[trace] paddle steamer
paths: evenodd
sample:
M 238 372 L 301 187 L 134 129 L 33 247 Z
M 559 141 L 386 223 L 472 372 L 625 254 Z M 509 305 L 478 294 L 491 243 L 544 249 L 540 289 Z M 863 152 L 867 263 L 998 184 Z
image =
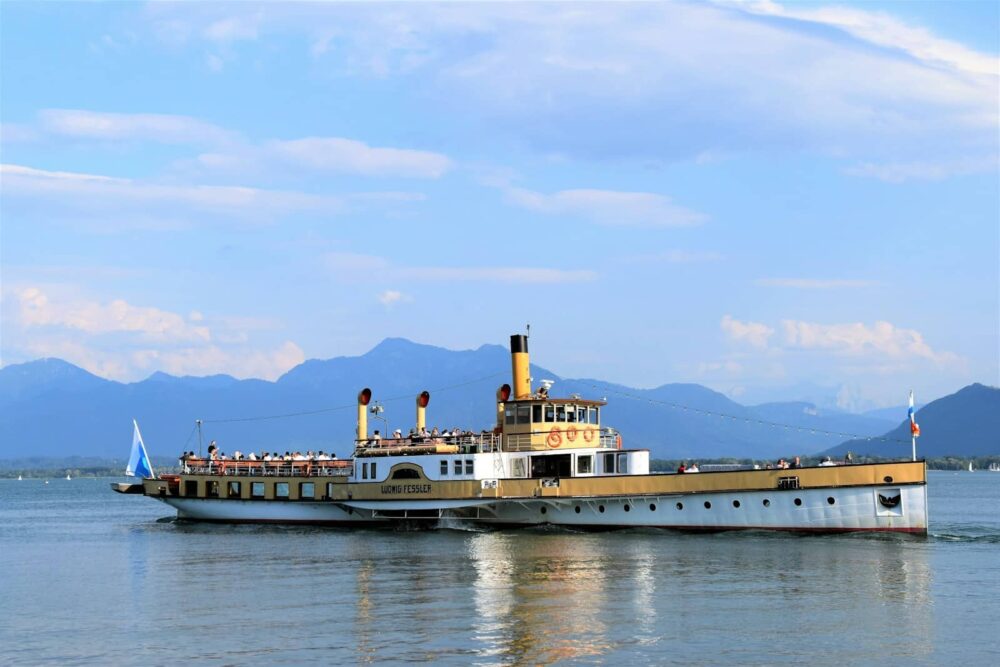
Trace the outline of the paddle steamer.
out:
M 357 395 L 357 432 L 352 456 L 347 460 L 266 461 L 187 459 L 182 474 L 162 474 L 134 484 L 112 484 L 117 492 L 147 495 L 175 508 L 178 518 L 203 521 L 361 526 L 413 522 L 464 522 L 502 526 L 556 525 L 586 528 L 651 527 L 706 531 L 753 529 L 818 532 L 880 531 L 927 534 L 926 466 L 923 460 L 781 469 L 717 471 L 690 474 L 649 472 L 649 450 L 628 448 L 620 433 L 602 424 L 604 401 L 550 397 L 548 384 L 532 389 L 526 335 L 511 335 L 512 385 L 503 384 L 496 393 L 496 424 L 492 431 L 443 436 L 371 439 L 366 421 L 373 392 L 366 388 Z M 430 395 L 424 391 L 416 397 L 416 433 L 424 432 Z

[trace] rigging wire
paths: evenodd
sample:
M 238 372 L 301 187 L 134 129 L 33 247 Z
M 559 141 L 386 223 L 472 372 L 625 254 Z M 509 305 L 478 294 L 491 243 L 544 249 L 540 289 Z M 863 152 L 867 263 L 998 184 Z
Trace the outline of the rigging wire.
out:
M 349 409 L 356 407 L 355 403 L 308 411 L 262 416 L 235 418 L 222 418 L 201 420 L 203 424 L 215 424 L 260 421 L 313 415 Z M 506 370 L 478 378 L 430 390 L 433 393 L 439 393 L 479 383 L 506 374 Z M 382 399 L 381 402 L 388 403 L 411 398 L 413 394 L 406 394 Z
M 908 440 L 878 436 L 873 436 L 827 430 L 793 425 L 765 420 L 750 418 L 687 406 L 667 401 L 640 396 L 608 387 L 586 382 L 579 382 L 600 391 L 614 394 L 633 400 L 647 402 L 685 411 L 690 411 L 700 414 L 765 426 L 780 428 L 816 435 L 826 435 L 852 439 L 910 444 Z

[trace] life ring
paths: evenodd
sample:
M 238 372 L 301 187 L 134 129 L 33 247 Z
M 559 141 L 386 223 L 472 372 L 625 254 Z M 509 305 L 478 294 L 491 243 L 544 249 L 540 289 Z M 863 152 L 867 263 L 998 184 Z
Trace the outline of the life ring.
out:
M 620 434 L 616 434 L 616 443 L 617 449 L 621 449 L 622 447 L 622 438 Z
M 594 431 L 589 429 L 583 431 L 583 438 L 585 442 L 590 443 L 594 440 Z
M 566 431 L 566 436 L 568 441 L 572 442 L 576 440 L 578 432 L 575 426 L 569 426 Z
M 547 437 L 546 444 L 551 448 L 559 448 L 562 443 L 562 435 L 558 426 L 551 427 L 551 429 Z

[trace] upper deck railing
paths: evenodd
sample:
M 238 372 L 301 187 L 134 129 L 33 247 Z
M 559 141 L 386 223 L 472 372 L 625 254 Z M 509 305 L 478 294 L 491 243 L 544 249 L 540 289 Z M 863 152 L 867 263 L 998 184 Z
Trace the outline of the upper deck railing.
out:
M 283 476 L 306 477 L 334 477 L 349 476 L 353 474 L 353 463 L 349 460 L 308 459 L 304 460 L 274 460 L 270 461 L 197 458 L 182 459 L 182 470 L 185 474 L 245 476 Z

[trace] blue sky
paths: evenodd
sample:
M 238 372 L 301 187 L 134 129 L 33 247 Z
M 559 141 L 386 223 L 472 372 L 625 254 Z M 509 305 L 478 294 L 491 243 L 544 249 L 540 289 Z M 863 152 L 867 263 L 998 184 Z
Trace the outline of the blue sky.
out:
M 597 377 L 636 386 L 697 381 L 746 402 L 825 394 L 849 410 L 900 404 L 911 387 L 928 400 L 975 381 L 1000 385 L 1000 193 L 998 169 L 1000 14 L 993 2 L 567 4 L 124 4 L 2 3 L 0 263 L 3 365 L 54 355 L 116 380 L 136 380 L 154 373 L 276 378 L 302 360 L 363 353 L 389 335 L 459 349 L 499 342 L 531 322 L 533 360 L 567 377 Z

